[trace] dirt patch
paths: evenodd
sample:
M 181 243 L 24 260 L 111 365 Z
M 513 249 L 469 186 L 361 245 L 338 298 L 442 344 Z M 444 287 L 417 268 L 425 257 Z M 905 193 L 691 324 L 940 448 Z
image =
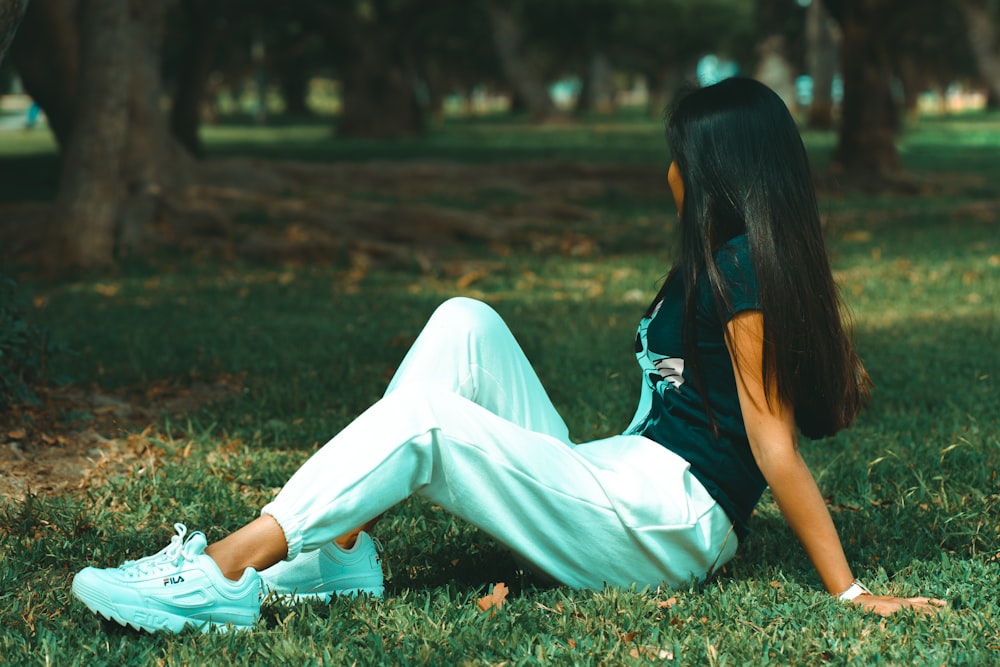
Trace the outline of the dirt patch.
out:
M 541 234 L 557 238 L 571 231 L 576 223 L 594 221 L 596 213 L 581 203 L 613 193 L 630 198 L 662 197 L 666 189 L 663 168 L 550 161 L 481 165 L 435 162 L 376 162 L 323 164 L 243 158 L 218 158 L 199 163 L 195 186 L 161 194 L 153 238 L 188 253 L 284 262 L 309 262 L 348 258 L 358 263 L 388 264 L 428 271 L 437 252 L 473 239 L 491 243 L 529 243 Z M 0 247 L 8 260 L 31 263 L 43 249 L 51 203 L 34 203 L 0 206 Z
M 356 264 L 387 264 L 428 271 L 437 252 L 472 239 L 490 243 L 527 243 L 541 234 L 564 236 L 576 223 L 594 221 L 596 214 L 579 202 L 618 193 L 628 197 L 661 197 L 665 187 L 661 170 L 645 167 L 546 161 L 492 165 L 470 165 L 435 162 L 380 162 L 324 164 L 234 158 L 209 160 L 200 165 L 198 184 L 170 199 L 162 234 L 176 244 L 194 251 L 211 248 L 226 255 L 265 260 L 310 262 L 349 255 Z
M 30 494 L 50 495 L 85 487 L 96 479 L 124 468 L 135 468 L 151 464 L 158 436 L 155 430 L 164 417 L 184 415 L 204 405 L 227 397 L 239 391 L 243 383 L 243 377 L 230 375 L 217 378 L 211 382 L 182 387 L 166 382 L 156 383 L 139 395 L 112 395 L 99 391 L 70 387 L 40 391 L 41 406 L 27 406 L 9 411 L 0 420 L 0 498 L 22 499 Z

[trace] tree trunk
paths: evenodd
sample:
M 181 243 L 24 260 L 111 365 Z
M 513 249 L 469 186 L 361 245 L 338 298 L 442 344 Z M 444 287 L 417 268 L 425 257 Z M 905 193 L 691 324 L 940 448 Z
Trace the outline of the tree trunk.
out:
M 641 72 L 646 77 L 648 89 L 647 111 L 651 118 L 664 119 L 670 112 L 678 96 L 698 86 L 697 64 L 699 59 L 688 56 L 676 56 L 671 58 L 665 58 L 662 63 L 658 60 L 654 62 L 647 61 L 641 65 Z
M 491 23 L 497 55 L 506 78 L 524 104 L 531 118 L 536 121 L 544 121 L 560 115 L 539 72 L 523 54 L 523 42 L 520 28 L 508 4 L 502 0 L 483 0 L 483 4 Z
M 784 102 L 793 115 L 797 109 L 797 99 L 795 83 L 795 69 L 790 61 L 789 46 L 784 27 L 795 4 L 789 0 L 755 0 L 754 4 L 755 20 L 758 39 L 755 50 L 757 58 L 753 76 L 771 88 Z
M 921 63 L 912 55 L 904 51 L 897 51 L 895 55 L 894 69 L 897 73 L 901 91 L 896 97 L 899 111 L 896 115 L 897 119 L 897 130 L 905 128 L 904 118 L 917 122 L 919 113 L 919 96 L 921 92 L 928 89 L 931 84 Z
M 1 63 L 13 39 L 27 7 L 28 0 L 0 0 L 0 61 Z
M 614 72 L 611 62 L 604 52 L 596 52 L 591 56 L 584 79 L 576 109 L 579 112 L 594 112 L 605 114 L 613 112 L 615 105 L 615 89 Z
M 98 268 L 112 265 L 118 254 L 141 249 L 147 243 L 160 199 L 184 184 L 193 172 L 189 157 L 172 137 L 162 108 L 163 96 L 161 74 L 162 36 L 170 3 L 139 0 L 35 0 L 24 21 L 31 29 L 16 40 L 17 59 L 26 87 L 46 113 L 63 150 L 60 186 L 50 222 L 52 230 L 44 235 L 43 255 L 50 269 Z
M 61 149 L 66 150 L 70 140 L 74 119 L 80 72 L 80 39 L 78 22 L 79 4 L 76 0 L 35 0 L 29 3 L 18 37 L 11 46 L 11 54 L 25 90 L 45 112 L 48 125 Z
M 312 48 L 317 40 L 308 35 L 284 35 L 277 45 L 275 55 L 272 59 L 270 69 L 275 75 L 286 115 L 302 118 L 312 116 L 313 112 L 308 103 L 310 84 L 316 65 L 316 55 Z
M 424 133 L 427 123 L 426 107 L 418 98 L 418 78 L 416 66 L 408 46 L 413 28 L 422 15 L 437 4 L 436 0 L 413 0 L 403 3 L 376 2 L 367 4 L 322 2 L 317 0 L 308 5 L 317 18 L 326 22 L 327 43 L 333 57 L 340 86 L 341 107 L 336 132 L 343 136 L 382 138 L 409 136 Z
M 444 105 L 445 95 L 449 92 L 448 88 L 449 78 L 447 71 L 436 58 L 424 57 L 420 62 L 418 70 L 426 90 L 426 112 L 431 120 L 436 122 L 442 120 L 444 116 Z
M 679 67 L 665 65 L 662 70 L 652 68 L 645 73 L 649 90 L 648 97 L 648 113 L 651 118 L 663 118 L 673 103 L 674 96 L 677 90 L 682 83 L 682 77 Z
M 126 188 L 120 211 L 119 246 L 124 253 L 145 251 L 151 236 L 151 223 L 155 220 L 157 202 L 168 192 L 179 188 L 188 183 L 193 170 L 192 158 L 171 134 L 163 107 L 164 95 L 161 73 L 162 47 L 169 2 L 149 2 L 145 0 L 129 0 L 131 48 L 125 49 L 131 63 L 128 112 L 129 116 L 129 130 L 123 158 L 121 175 Z
M 829 129 L 834 126 L 832 88 L 837 62 L 837 42 L 834 25 L 823 3 L 818 0 L 813 0 L 807 11 L 807 63 L 808 71 L 813 83 L 811 103 L 808 116 L 808 126 L 815 129 Z
M 306 117 L 311 116 L 312 112 L 308 104 L 309 82 L 310 78 L 308 71 L 297 65 L 300 64 L 293 61 L 286 66 L 281 68 L 278 73 L 278 81 L 284 106 L 284 112 L 288 115 L 295 117 Z
M 762 40 L 757 47 L 758 62 L 754 77 L 775 91 L 792 113 L 796 113 L 797 105 L 795 83 L 793 69 L 787 58 L 785 40 L 781 35 L 773 34 Z
M 425 116 L 416 96 L 414 72 L 393 31 L 374 25 L 366 30 L 363 38 L 359 35 L 354 45 L 353 57 L 345 60 L 340 68 L 340 75 L 342 108 L 338 126 L 338 134 L 345 136 L 380 138 L 410 136 L 422 133 L 426 126 Z
M 995 29 L 994 20 L 984 2 L 980 0 L 960 0 L 959 4 L 966 26 L 969 43 L 980 73 L 989 89 L 991 96 L 994 100 L 1000 96 L 1000 52 Z
M 841 125 L 833 162 L 846 180 L 869 187 L 878 187 L 898 173 L 900 166 L 898 153 L 894 142 L 898 111 L 891 94 L 891 77 L 889 53 L 883 37 L 889 22 L 896 10 L 905 5 L 897 2 L 870 3 L 865 0 L 853 0 L 846 2 L 842 27 L 842 70 L 844 85 Z
M 193 155 L 201 157 L 204 152 L 199 132 L 202 113 L 202 105 L 207 89 L 217 45 L 225 27 L 221 14 L 221 9 L 218 1 L 186 0 L 183 6 L 188 32 L 186 45 L 180 51 L 179 72 L 175 86 L 170 115 L 170 127 L 173 134 L 183 147 Z
M 51 232 L 48 241 L 53 252 L 46 252 L 44 256 L 50 270 L 107 267 L 114 263 L 114 233 L 121 196 L 121 156 L 128 137 L 128 98 L 130 78 L 130 45 L 128 0 L 81 0 L 81 77 L 78 96 L 79 104 L 72 134 L 64 153 L 59 193 L 55 206 Z

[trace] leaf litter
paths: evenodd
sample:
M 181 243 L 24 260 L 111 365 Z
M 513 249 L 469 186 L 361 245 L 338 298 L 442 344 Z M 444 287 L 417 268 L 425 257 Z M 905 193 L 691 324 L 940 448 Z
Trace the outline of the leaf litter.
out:
M 21 500 L 30 495 L 54 495 L 97 485 L 108 476 L 126 469 L 142 474 L 153 471 L 164 435 L 158 433 L 155 425 L 164 417 L 189 413 L 208 403 L 222 399 L 239 391 L 244 381 L 243 375 L 222 375 L 208 382 L 196 382 L 184 388 L 170 381 L 154 383 L 138 394 L 113 395 L 94 388 L 65 387 L 39 389 L 40 405 L 15 407 L 0 416 L 0 498 Z

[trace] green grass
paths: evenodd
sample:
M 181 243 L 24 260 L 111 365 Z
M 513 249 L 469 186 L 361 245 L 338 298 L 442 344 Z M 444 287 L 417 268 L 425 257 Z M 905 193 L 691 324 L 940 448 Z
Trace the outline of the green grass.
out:
M 1000 177 L 1000 118 L 981 116 L 923 121 L 902 146 L 907 168 L 928 179 L 943 174 L 960 184 L 922 197 L 824 200 L 833 264 L 854 317 L 859 347 L 877 386 L 874 402 L 855 427 L 831 440 L 803 443 L 802 449 L 830 503 L 856 574 L 882 593 L 945 597 L 952 608 L 931 619 L 903 613 L 884 622 L 831 601 L 768 495 L 761 501 L 751 535 L 724 573 L 705 585 L 668 591 L 578 591 L 549 587 L 527 575 L 485 535 L 418 499 L 402 504 L 378 526 L 390 578 L 387 601 L 266 609 L 260 629 L 245 635 L 142 636 L 102 622 L 69 597 L 72 573 L 88 564 L 109 566 L 163 547 L 178 519 L 217 538 L 251 518 L 313 449 L 379 396 L 386 379 L 437 302 L 460 293 L 486 298 L 506 317 L 579 441 L 614 433 L 627 423 L 639 387 L 631 346 L 635 323 L 663 272 L 671 203 L 610 197 L 586 203 L 601 215 L 572 229 L 595 240 L 595 251 L 582 258 L 521 248 L 464 290 L 448 274 L 374 270 L 352 293 L 345 265 L 286 267 L 169 260 L 131 268 L 112 278 L 23 286 L 43 306 L 30 313 L 75 352 L 53 359 L 53 372 L 122 396 L 136 396 L 152 383 L 187 384 L 245 372 L 242 392 L 157 425 L 143 451 L 81 492 L 0 504 L 0 656 L 14 664 L 607 664 L 826 664 L 985 665 L 1000 661 L 1000 503 L 1000 352 L 1000 248 L 994 196 L 979 184 Z M 495 121 L 455 123 L 413 142 L 342 142 L 330 139 L 322 124 L 267 129 L 220 127 L 207 133 L 212 151 L 307 159 L 459 159 L 475 162 L 546 158 L 662 163 L 657 124 L 640 120 L 548 132 Z M 475 601 L 499 580 L 512 587 L 509 604 L 493 617 L 479 612 Z M 832 145 L 830 134 L 806 136 L 820 164 Z M 469 246 L 468 261 L 498 261 L 486 247 Z M 43 148 L 0 161 L 49 160 Z M 485 193 L 460 207 L 489 206 L 499 193 Z M 21 186 L 4 184 L 7 200 Z M 87 425 L 87 414 L 65 416 Z

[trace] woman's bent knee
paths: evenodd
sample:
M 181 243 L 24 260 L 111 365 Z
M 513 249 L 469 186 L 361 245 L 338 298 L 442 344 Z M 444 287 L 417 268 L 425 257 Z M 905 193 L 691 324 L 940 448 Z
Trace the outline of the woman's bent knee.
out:
M 494 309 L 484 302 L 468 297 L 452 297 L 438 306 L 431 318 L 430 322 L 444 326 L 450 331 L 476 331 L 487 330 L 498 325 L 503 325 L 503 321 Z

